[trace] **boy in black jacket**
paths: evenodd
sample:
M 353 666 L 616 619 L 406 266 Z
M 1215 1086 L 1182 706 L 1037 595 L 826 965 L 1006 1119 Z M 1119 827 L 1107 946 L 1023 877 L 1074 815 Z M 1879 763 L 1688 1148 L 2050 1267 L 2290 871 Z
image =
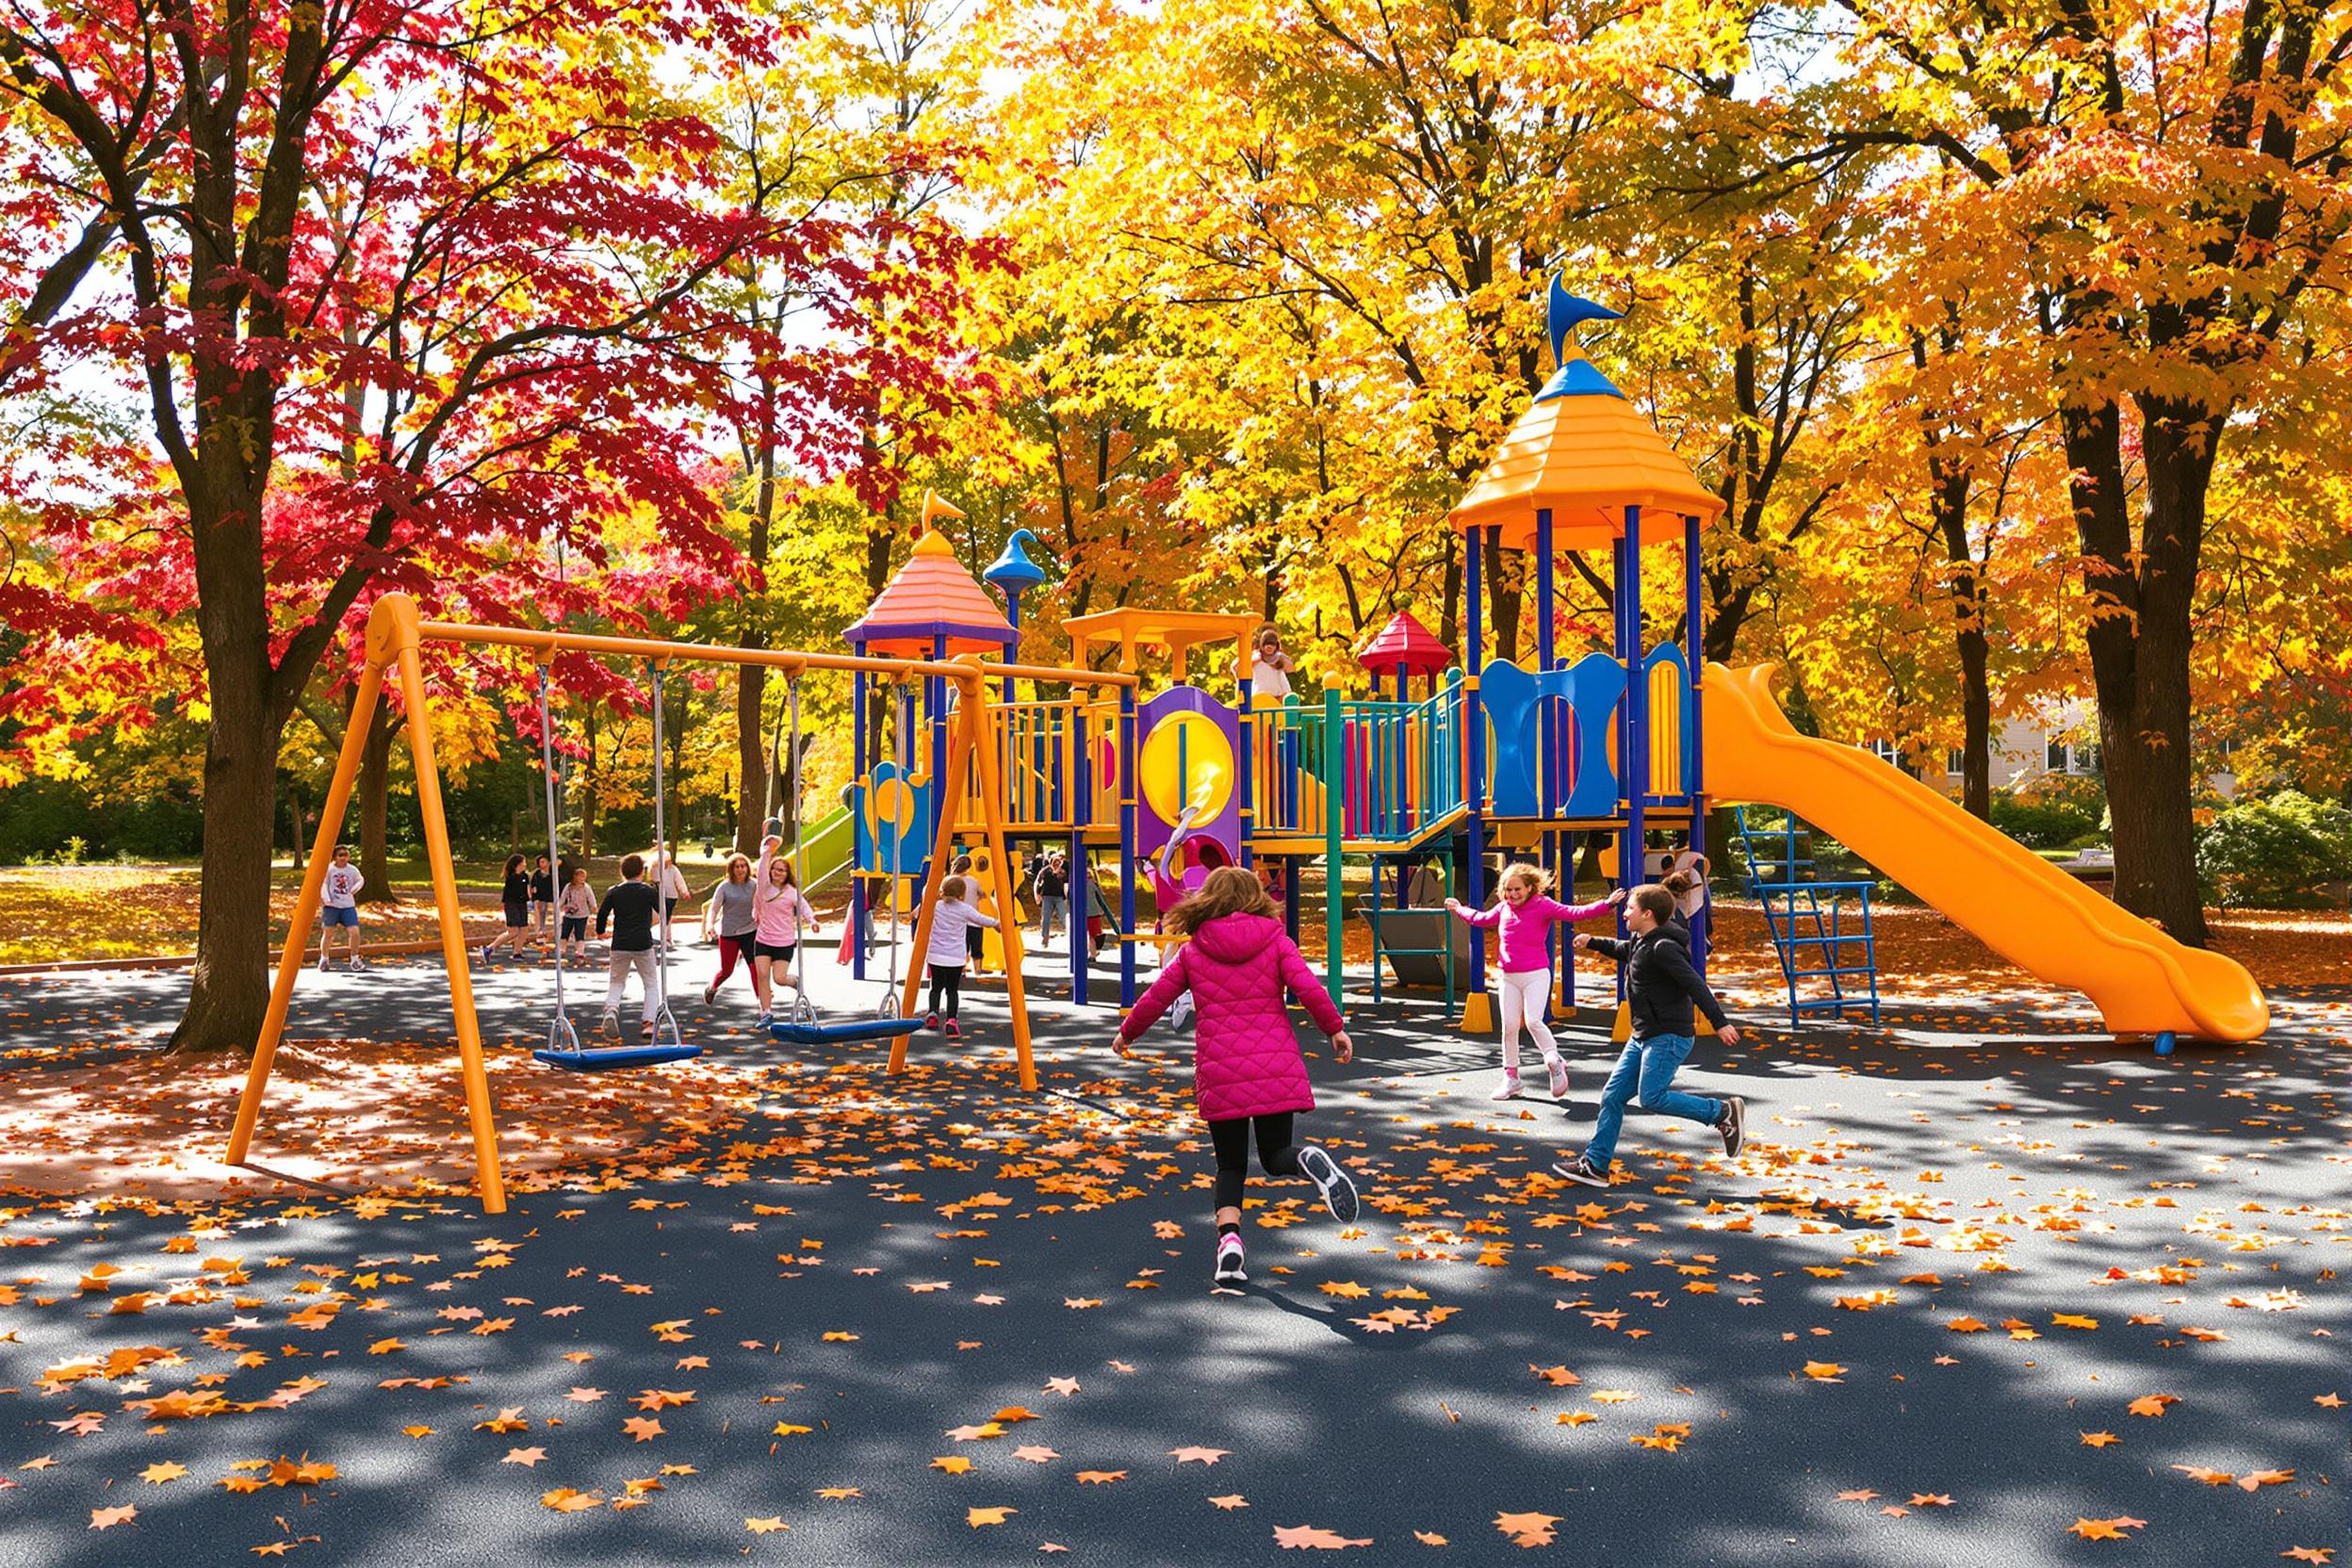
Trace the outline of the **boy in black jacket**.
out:
M 606 1037 L 618 1039 L 617 1012 L 625 995 L 625 983 L 633 970 L 641 983 L 644 1028 L 650 1034 L 661 1013 L 662 983 L 659 972 L 660 956 L 653 934 L 661 901 L 656 890 L 642 880 L 646 866 L 642 857 L 632 854 L 621 860 L 620 868 L 624 880 L 609 889 L 597 911 L 595 929 L 601 938 L 611 926 L 607 992 L 600 1027 Z
M 1737 1155 L 1744 1136 L 1744 1101 L 1735 1096 L 1717 1101 L 1674 1089 L 1673 1078 L 1694 1046 L 1694 1008 L 1705 1013 L 1725 1044 L 1737 1044 L 1740 1036 L 1690 960 L 1687 929 L 1674 921 L 1675 898 L 1664 887 L 1646 885 L 1631 890 L 1625 910 L 1631 941 L 1578 935 L 1574 947 L 1594 951 L 1625 964 L 1632 1034 L 1606 1085 L 1592 1136 L 1580 1157 L 1554 1164 L 1554 1172 L 1575 1183 L 1607 1187 L 1622 1119 L 1638 1088 L 1642 1109 L 1701 1122 L 1720 1132 L 1726 1155 Z

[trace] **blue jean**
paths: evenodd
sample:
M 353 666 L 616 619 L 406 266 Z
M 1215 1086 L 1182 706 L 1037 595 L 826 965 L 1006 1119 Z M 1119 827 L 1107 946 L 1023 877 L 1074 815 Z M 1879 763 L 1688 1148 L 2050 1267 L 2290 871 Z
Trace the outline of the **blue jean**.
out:
M 1722 1102 L 1674 1089 L 1673 1079 L 1696 1044 L 1692 1036 L 1664 1035 L 1630 1040 L 1624 1048 L 1604 1089 L 1594 1131 L 1584 1156 L 1595 1169 L 1607 1173 L 1613 1156 L 1624 1117 L 1638 1089 L 1641 1108 L 1650 1113 L 1674 1116 L 1713 1127 L 1724 1114 Z

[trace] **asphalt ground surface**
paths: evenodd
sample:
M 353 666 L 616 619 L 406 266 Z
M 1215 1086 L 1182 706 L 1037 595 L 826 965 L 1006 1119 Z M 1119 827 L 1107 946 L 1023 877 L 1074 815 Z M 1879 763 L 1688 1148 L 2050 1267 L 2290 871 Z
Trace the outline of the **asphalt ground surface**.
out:
M 458 1192 L 7 1201 L 0 1256 L 0 1564 L 560 1562 L 991 1563 L 1343 1560 L 1799 1564 L 2352 1561 L 2352 1317 L 2341 1277 L 2352 1263 L 2352 997 L 2289 993 L 2265 1043 L 2156 1056 L 2098 1037 L 2088 1015 L 1964 995 L 1890 1008 L 1883 1029 L 1760 1029 L 1739 1050 L 1703 1042 L 1683 1085 L 1748 1097 L 1750 1147 L 1735 1161 L 1695 1125 L 1630 1117 L 1612 1189 L 1567 1187 L 1546 1167 L 1581 1144 L 1609 1056 L 1597 1026 L 1568 1029 L 1572 1102 L 1490 1101 L 1495 1052 L 1411 1007 L 1353 1007 L 1358 1060 L 1344 1068 L 1306 1031 L 1319 1108 L 1300 1122 L 1364 1184 L 1358 1224 L 1334 1224 L 1303 1182 L 1252 1180 L 1247 1287 L 1211 1291 L 1210 1153 L 1189 1101 L 1188 1041 L 1162 1027 L 1134 1063 L 1102 1050 L 1111 1014 L 1035 1004 L 1045 1095 L 1017 1089 L 1001 987 L 967 986 L 968 1039 L 917 1038 L 913 1071 L 886 1076 L 879 1046 L 780 1047 L 751 1035 L 742 1002 L 703 1008 L 699 950 L 680 959 L 681 1021 L 709 1055 L 655 1071 L 680 1109 L 631 1156 L 525 1182 L 498 1217 Z M 63 1062 L 158 1048 L 187 982 L 167 974 L 0 981 L 9 1042 L 72 1046 Z M 445 976 L 423 960 L 303 979 L 290 1033 L 446 1037 Z M 508 965 L 476 974 L 494 1049 L 523 1049 L 546 1032 L 546 977 Z M 820 998 L 846 1011 L 873 996 L 821 965 Z M 9 1064 L 10 1092 L 36 1087 L 41 1064 Z

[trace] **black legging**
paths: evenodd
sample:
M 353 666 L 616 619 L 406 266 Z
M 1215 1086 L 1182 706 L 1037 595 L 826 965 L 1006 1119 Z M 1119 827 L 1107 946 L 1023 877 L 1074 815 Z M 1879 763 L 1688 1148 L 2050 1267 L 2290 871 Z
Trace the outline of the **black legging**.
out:
M 963 965 L 946 965 L 934 963 L 929 966 L 930 984 L 928 1011 L 950 1019 L 957 1017 L 960 1001 L 960 982 L 963 972 Z
M 1293 1113 L 1286 1112 L 1213 1121 L 1209 1125 L 1217 1161 L 1216 1203 L 1218 1208 L 1241 1206 L 1247 1180 L 1249 1142 L 1254 1125 L 1261 1167 L 1268 1176 L 1302 1175 L 1296 1147 L 1292 1143 Z

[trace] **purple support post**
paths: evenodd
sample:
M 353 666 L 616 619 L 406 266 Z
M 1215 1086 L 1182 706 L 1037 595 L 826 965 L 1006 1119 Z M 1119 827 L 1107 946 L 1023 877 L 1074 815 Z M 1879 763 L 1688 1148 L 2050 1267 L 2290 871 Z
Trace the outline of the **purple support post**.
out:
M 1704 732 L 1702 708 L 1705 667 L 1703 629 L 1704 612 L 1700 519 L 1694 514 L 1684 517 L 1686 652 L 1690 673 L 1689 698 L 1684 718 L 1689 743 L 1685 752 L 1690 761 L 1689 775 L 1683 781 L 1691 812 L 1690 844 L 1693 854 L 1707 855 Z M 1711 894 L 1703 902 L 1692 930 L 1693 964 L 1704 975 L 1711 945 Z
M 1465 678 L 1463 684 L 1463 735 L 1467 772 L 1465 790 L 1468 853 L 1463 901 L 1475 909 L 1483 906 L 1485 837 L 1485 760 L 1484 726 L 1479 698 L 1479 674 L 1482 657 L 1482 528 L 1474 526 L 1465 531 Z M 1481 1000 L 1465 1004 L 1465 1021 L 1473 1007 L 1478 1009 L 1483 1025 L 1486 957 L 1483 927 L 1473 926 L 1470 935 L 1469 993 Z

